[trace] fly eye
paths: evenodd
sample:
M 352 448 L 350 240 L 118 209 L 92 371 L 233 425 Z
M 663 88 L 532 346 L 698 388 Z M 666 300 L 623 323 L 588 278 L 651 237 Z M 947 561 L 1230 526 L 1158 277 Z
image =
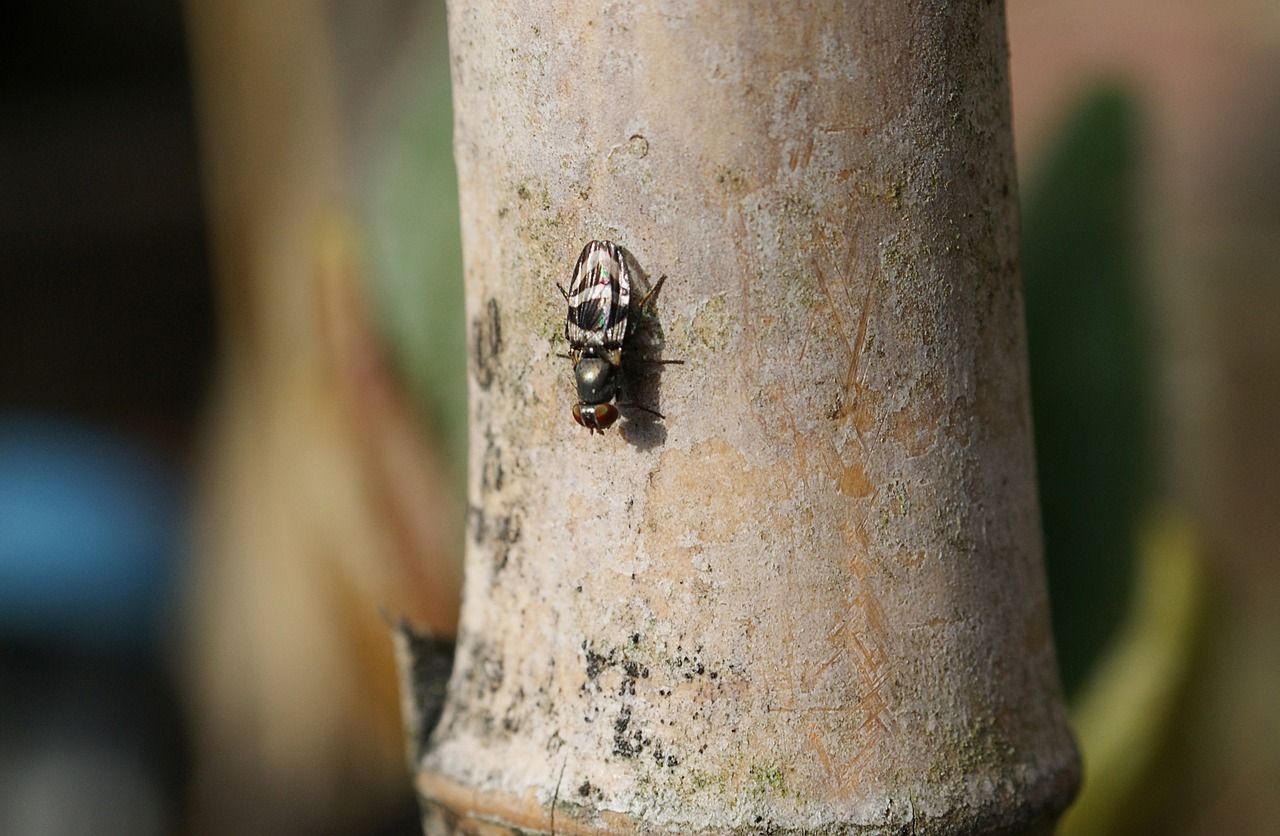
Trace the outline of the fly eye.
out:
M 601 430 L 606 429 L 616 421 L 619 415 L 617 408 L 613 404 L 605 403 L 596 406 L 594 417 L 595 425 Z
M 572 415 L 576 423 L 583 427 L 587 427 L 589 426 L 584 419 L 584 417 L 581 404 L 575 404 L 572 408 Z

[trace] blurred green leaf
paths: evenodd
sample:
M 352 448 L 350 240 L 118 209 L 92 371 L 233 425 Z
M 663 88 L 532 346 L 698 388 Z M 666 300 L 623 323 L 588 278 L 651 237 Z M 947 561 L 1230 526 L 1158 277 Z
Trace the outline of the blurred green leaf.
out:
M 1093 93 L 1069 116 L 1056 144 L 1027 188 L 1024 202 L 1022 247 L 1037 458 L 1054 626 L 1063 681 L 1069 695 L 1074 695 L 1123 617 L 1130 594 L 1135 550 L 1134 531 L 1144 497 L 1146 390 L 1143 336 L 1138 309 L 1139 247 L 1136 184 L 1137 143 L 1136 104 L 1124 89 L 1108 86 Z
M 382 324 L 394 358 L 460 479 L 465 470 L 467 427 L 466 338 L 457 182 L 452 153 L 452 114 L 448 50 L 442 5 L 402 99 L 392 111 L 397 119 L 377 154 L 366 203 L 370 257 Z

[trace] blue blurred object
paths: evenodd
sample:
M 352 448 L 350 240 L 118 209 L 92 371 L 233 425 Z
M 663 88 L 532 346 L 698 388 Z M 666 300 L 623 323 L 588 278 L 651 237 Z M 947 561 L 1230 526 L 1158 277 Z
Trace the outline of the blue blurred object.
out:
M 152 644 L 160 630 L 174 579 L 184 505 L 178 477 L 162 460 L 122 437 L 94 426 L 53 417 L 0 415 L 0 634 L 32 640 L 104 648 L 140 648 Z

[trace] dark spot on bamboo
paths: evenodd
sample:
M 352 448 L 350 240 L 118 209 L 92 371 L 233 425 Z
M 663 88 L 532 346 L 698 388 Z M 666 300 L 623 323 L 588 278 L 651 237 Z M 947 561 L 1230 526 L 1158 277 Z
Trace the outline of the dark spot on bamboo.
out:
M 502 459 L 502 450 L 490 436 L 487 441 L 482 461 L 481 474 L 481 488 L 483 492 L 502 491 L 505 479 L 505 474 Z
M 499 365 L 499 357 L 502 347 L 501 323 L 497 299 L 490 298 L 484 306 L 482 312 L 472 320 L 472 347 L 471 358 L 473 365 L 473 373 L 479 386 L 486 390 L 490 388 L 497 376 Z
M 469 531 L 475 545 L 490 548 L 493 558 L 494 575 L 507 567 L 513 547 L 520 541 L 522 535 L 520 517 L 514 513 L 491 516 L 487 516 L 482 508 L 470 504 L 467 511 Z

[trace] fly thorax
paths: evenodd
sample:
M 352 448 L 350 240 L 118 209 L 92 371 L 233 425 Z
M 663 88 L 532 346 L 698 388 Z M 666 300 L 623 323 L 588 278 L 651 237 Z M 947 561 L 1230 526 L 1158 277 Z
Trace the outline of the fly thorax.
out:
M 587 355 L 582 357 L 575 367 L 575 375 L 579 400 L 585 404 L 601 404 L 612 400 L 616 394 L 617 382 L 617 368 L 607 360 L 601 357 Z

